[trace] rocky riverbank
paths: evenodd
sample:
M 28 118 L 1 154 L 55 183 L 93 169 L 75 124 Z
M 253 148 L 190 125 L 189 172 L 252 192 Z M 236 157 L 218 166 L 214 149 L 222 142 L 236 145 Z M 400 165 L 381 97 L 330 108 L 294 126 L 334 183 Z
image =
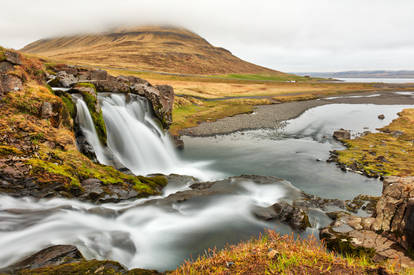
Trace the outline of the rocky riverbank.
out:
M 392 92 L 381 92 L 377 93 L 370 92 L 366 93 L 347 95 L 342 95 L 334 97 L 326 97 L 315 100 L 298 101 L 260 106 L 255 107 L 254 112 L 250 114 L 242 114 L 224 118 L 213 122 L 202 122 L 199 126 L 182 130 L 180 134 L 191 136 L 210 136 L 231 133 L 244 130 L 271 128 L 276 128 L 280 126 L 283 121 L 295 118 L 299 116 L 307 110 L 311 108 L 328 104 L 336 104 L 340 103 L 355 104 L 401 105 L 407 105 L 414 104 L 414 97 L 408 93 L 404 94 L 400 94 Z
M 0 107 L 2 111 L 0 118 L 0 192 L 16 197 L 29 196 L 40 198 L 61 197 L 78 199 L 93 202 L 112 202 L 158 194 L 168 182 L 164 176 L 152 177 L 144 177 L 125 174 L 112 167 L 98 164 L 79 152 L 75 134 L 76 124 L 74 120 L 76 113 L 71 97 L 67 91 L 52 91 L 46 81 L 82 94 L 92 111 L 96 129 L 100 133 L 101 141 L 105 144 L 106 136 L 105 127 L 96 97 L 98 92 L 114 88 L 117 92 L 135 93 L 148 98 L 161 122 L 167 128 L 171 122 L 171 115 L 173 96 L 172 88 L 167 86 L 154 87 L 144 80 L 134 78 L 112 77 L 104 71 L 90 70 L 63 65 L 47 66 L 38 59 L 25 57 L 17 52 L 1 49 L 0 60 Z

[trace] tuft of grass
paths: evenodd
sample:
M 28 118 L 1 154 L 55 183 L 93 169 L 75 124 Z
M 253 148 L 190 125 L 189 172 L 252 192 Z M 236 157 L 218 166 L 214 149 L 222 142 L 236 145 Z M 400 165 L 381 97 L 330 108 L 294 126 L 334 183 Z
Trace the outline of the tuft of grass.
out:
M 366 274 L 372 272 L 374 275 L 377 269 L 381 267 L 388 269 L 392 267 L 389 263 L 377 264 L 373 263 L 369 258 L 363 257 L 343 257 L 327 251 L 325 247 L 313 237 L 306 239 L 300 239 L 296 238 L 292 235 L 286 235 L 282 236 L 273 231 L 269 231 L 264 235 L 236 245 L 229 246 L 222 250 L 218 251 L 215 249 L 208 250 L 205 255 L 199 256 L 195 261 L 187 261 L 170 274 L 332 274 Z
M 0 156 L 17 155 L 15 156 L 22 155 L 23 153 L 23 152 L 17 148 L 13 146 L 1 145 L 0 146 Z

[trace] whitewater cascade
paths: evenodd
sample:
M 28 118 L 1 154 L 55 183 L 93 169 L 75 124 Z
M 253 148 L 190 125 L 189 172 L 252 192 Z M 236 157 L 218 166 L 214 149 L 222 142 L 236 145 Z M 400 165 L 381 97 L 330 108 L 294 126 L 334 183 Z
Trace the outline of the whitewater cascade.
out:
M 202 162 L 190 163 L 182 161 L 178 156 L 172 143 L 169 136 L 160 128 L 153 116 L 151 107 L 147 99 L 133 94 L 109 94 L 100 94 L 98 98 L 103 114 L 108 136 L 107 140 L 108 146 L 103 146 L 99 139 L 94 126 L 93 121 L 86 104 L 80 95 L 74 95 L 78 112 L 77 119 L 81 129 L 87 140 L 94 150 L 97 158 L 100 163 L 108 165 L 115 163 L 120 164 L 128 169 L 136 175 L 145 175 L 159 173 L 168 175 L 173 173 L 189 175 L 196 177 L 202 180 L 208 180 L 219 177 L 218 172 L 209 171 L 205 168 L 210 162 Z

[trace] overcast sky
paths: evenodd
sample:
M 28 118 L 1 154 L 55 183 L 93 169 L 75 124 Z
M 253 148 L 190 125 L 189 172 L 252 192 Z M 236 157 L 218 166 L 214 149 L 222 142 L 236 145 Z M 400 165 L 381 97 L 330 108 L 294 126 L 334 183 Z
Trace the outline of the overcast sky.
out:
M 393 70 L 404 69 L 414 70 L 414 0 L 240 0 L 74 0 L 68 1 L 46 0 L 1 0 L 0 33 L 0 45 L 18 49 L 35 40 L 42 38 L 73 33 L 102 31 L 113 26 L 126 25 L 165 24 L 182 26 L 199 34 L 216 46 L 225 47 L 238 56 L 249 61 L 275 69 L 291 72 L 389 69 Z

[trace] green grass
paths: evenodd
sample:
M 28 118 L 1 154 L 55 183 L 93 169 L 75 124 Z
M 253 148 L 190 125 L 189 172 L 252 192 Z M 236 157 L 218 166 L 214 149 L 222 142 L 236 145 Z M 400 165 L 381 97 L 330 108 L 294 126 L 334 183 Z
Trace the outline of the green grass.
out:
M 251 74 L 229 74 L 225 75 L 221 75 L 217 77 L 221 77 L 231 79 L 243 80 L 260 81 L 273 81 L 277 82 L 292 81 L 308 81 L 313 80 L 315 79 L 295 75 L 291 74 L 282 75 L 271 75 Z

